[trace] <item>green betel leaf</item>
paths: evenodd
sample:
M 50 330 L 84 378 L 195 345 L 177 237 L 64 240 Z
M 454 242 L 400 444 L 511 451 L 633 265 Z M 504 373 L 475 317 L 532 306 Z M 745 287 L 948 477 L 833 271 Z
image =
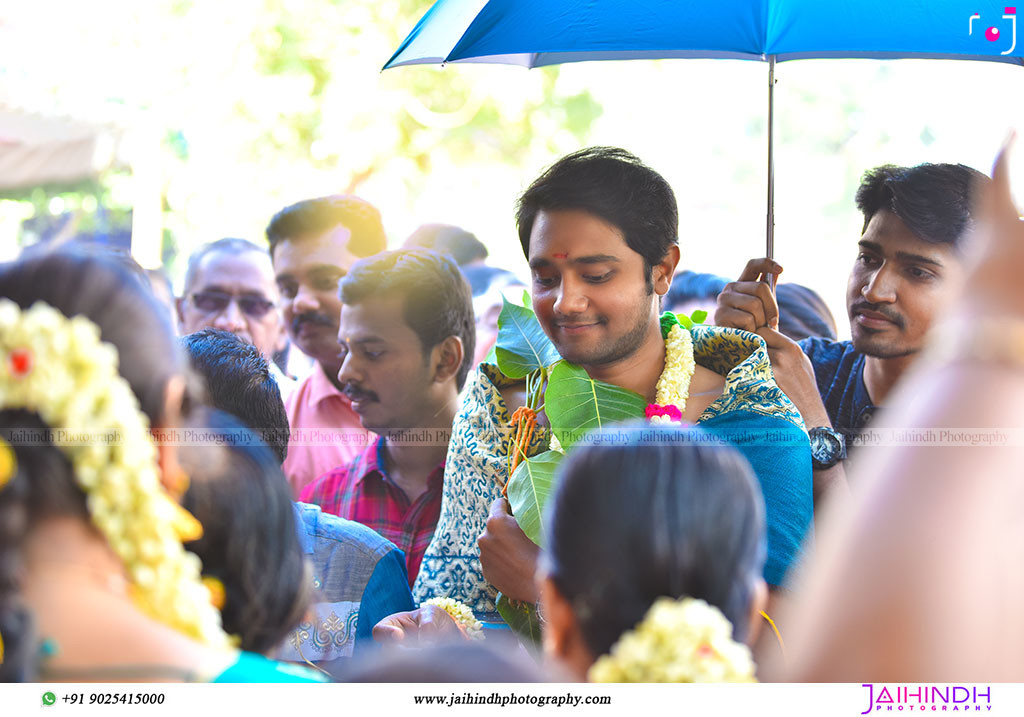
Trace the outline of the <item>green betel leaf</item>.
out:
M 499 593 L 496 605 L 498 613 L 514 632 L 529 647 L 538 647 L 541 643 L 541 627 L 536 606 L 530 603 L 521 602 L 514 602 L 504 595 Z
M 552 370 L 545 394 L 545 412 L 549 419 L 552 431 L 563 448 L 568 449 L 588 432 L 608 425 L 643 418 L 647 403 L 644 397 L 629 390 L 592 379 L 583 368 L 563 361 Z
M 704 324 L 708 316 L 708 312 L 704 310 L 695 310 L 690 316 L 691 321 L 695 325 Z
M 559 354 L 542 329 L 533 312 L 528 308 L 516 305 L 503 298 L 503 306 L 498 318 L 498 335 L 496 343 L 496 359 L 499 370 L 508 378 L 522 379 L 535 370 L 552 365 L 561 359 Z
M 543 546 L 545 539 L 542 519 L 543 509 L 553 489 L 556 469 L 563 458 L 563 454 L 549 450 L 520 462 L 508 483 L 507 496 L 513 515 L 523 532 L 536 544 Z
M 523 293 L 522 302 L 523 307 L 527 308 L 532 310 L 532 300 L 530 294 L 528 290 L 524 289 Z

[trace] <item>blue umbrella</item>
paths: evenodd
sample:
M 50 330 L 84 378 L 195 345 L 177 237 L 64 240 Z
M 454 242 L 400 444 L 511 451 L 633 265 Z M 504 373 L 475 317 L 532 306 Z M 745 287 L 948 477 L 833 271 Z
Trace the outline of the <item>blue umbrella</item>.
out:
M 438 0 L 425 14 L 384 67 L 455 62 L 493 62 L 533 67 L 579 61 L 678 58 L 725 58 L 764 61 L 768 64 L 768 175 L 767 256 L 773 256 L 773 205 L 774 183 L 773 146 L 774 71 L 776 61 L 818 58 L 860 58 L 883 59 L 916 58 L 985 60 L 1024 64 L 1024 42 L 1017 46 L 1016 8 L 988 0 L 827 0 L 637 0 Z

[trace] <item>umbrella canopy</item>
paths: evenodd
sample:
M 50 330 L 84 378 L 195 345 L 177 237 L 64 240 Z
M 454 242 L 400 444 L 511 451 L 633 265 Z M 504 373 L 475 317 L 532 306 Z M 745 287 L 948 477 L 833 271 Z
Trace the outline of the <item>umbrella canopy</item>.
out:
M 1024 44 L 1016 41 L 1016 9 L 990 0 L 969 3 L 947 0 L 856 0 L 852 2 L 828 2 L 819 0 L 481 0 L 437 0 L 385 65 L 385 69 L 402 65 L 467 61 L 507 63 L 533 67 L 577 61 L 676 58 L 724 58 L 779 61 L 815 58 L 938 58 L 1006 61 L 1024 65 Z
M 524 0 L 437 0 L 382 69 L 406 65 L 457 62 L 492 62 L 534 67 L 579 61 L 682 58 L 723 58 L 767 61 L 769 66 L 766 256 L 774 255 L 774 155 L 773 142 L 774 68 L 776 61 L 819 58 L 925 59 L 969 59 L 1024 64 L 1024 41 L 1018 47 L 1016 8 L 989 0 L 965 4 L 959 0 L 855 0 L 851 2 L 812 0 Z

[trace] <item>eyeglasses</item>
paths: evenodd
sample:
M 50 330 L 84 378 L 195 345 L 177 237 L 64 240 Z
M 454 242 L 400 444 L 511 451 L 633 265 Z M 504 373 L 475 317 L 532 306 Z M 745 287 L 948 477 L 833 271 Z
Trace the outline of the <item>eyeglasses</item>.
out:
M 225 310 L 233 300 L 236 301 L 241 311 L 247 316 L 254 319 L 261 319 L 275 306 L 272 302 L 260 296 L 248 295 L 237 296 L 224 292 L 212 290 L 193 292 L 192 299 L 197 309 L 207 314 L 219 313 Z

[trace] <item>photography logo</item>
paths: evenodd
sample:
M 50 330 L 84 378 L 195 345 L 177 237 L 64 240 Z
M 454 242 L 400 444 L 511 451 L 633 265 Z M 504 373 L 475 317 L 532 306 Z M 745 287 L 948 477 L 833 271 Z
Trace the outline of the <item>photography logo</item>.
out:
M 1009 40 L 1010 44 L 1009 49 L 999 53 L 1002 55 L 1009 55 L 1015 50 L 1016 44 L 1016 7 L 1005 7 L 1000 25 L 1005 26 L 1007 20 L 1009 23 Z M 990 42 L 996 42 L 1001 41 L 1006 42 L 1005 34 L 998 26 L 989 26 L 983 33 L 986 40 Z M 975 21 L 981 19 L 981 15 L 976 12 L 969 16 L 969 35 L 973 37 L 975 28 Z M 982 34 L 979 27 L 979 35 Z
M 992 711 L 991 686 L 969 685 L 920 685 L 913 687 L 906 685 L 891 685 L 866 683 L 861 686 L 866 689 L 867 705 L 866 709 L 860 712 L 861 715 L 904 712 L 983 713 Z

